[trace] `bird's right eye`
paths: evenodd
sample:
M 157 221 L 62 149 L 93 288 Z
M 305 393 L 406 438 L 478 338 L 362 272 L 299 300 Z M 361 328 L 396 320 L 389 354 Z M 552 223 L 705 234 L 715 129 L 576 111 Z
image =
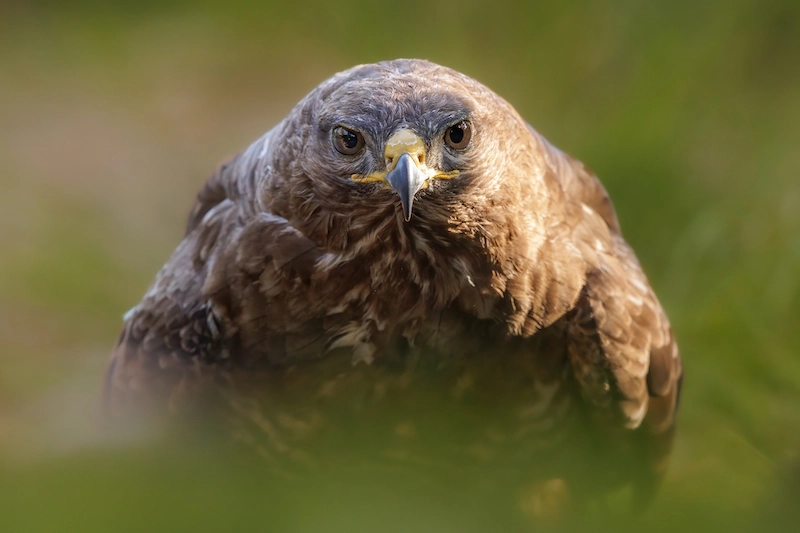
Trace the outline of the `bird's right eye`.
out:
M 333 145 L 338 152 L 344 155 L 353 155 L 359 152 L 363 147 L 365 143 L 362 135 L 357 131 L 346 128 L 342 126 L 338 126 L 333 129 Z

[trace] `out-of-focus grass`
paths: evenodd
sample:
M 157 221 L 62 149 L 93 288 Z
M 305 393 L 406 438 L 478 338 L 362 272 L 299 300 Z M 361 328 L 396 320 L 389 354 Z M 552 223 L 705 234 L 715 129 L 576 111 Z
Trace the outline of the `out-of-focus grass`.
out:
M 661 2 L 510 4 L 405 2 L 391 7 L 371 2 L 245 3 L 218 5 L 210 2 L 34 4 L 7 7 L 0 23 L 0 426 L 0 530 L 139 530 L 145 527 L 222 529 L 264 523 L 258 483 L 249 470 L 209 465 L 198 472 L 194 456 L 133 454 L 95 431 L 94 409 L 106 357 L 118 332 L 121 314 L 136 302 L 180 236 L 194 193 L 214 167 L 273 125 L 318 81 L 353 64 L 397 57 L 426 57 L 476 77 L 508 99 L 540 132 L 596 170 L 613 196 L 625 231 L 670 314 L 682 348 L 686 374 L 679 436 L 671 469 L 658 501 L 643 519 L 651 526 L 744 526 L 757 522 L 774 494 L 793 505 L 788 468 L 800 460 L 800 295 L 800 68 L 800 9 L 796 2 L 736 1 L 722 5 Z M 424 513 L 433 531 L 449 530 L 459 513 L 429 505 Z M 386 503 L 376 496 L 373 502 L 351 503 L 351 516 Z M 307 525 L 288 511 L 272 524 Z M 481 515 L 473 508 L 464 520 Z

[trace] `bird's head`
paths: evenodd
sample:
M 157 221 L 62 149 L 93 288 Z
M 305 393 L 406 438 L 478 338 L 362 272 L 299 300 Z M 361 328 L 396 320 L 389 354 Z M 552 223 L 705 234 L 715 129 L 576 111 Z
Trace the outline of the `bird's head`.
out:
M 514 156 L 531 151 L 513 143 L 528 142 L 530 135 L 524 122 L 509 104 L 478 82 L 453 70 L 422 60 L 396 60 L 377 64 L 359 66 L 334 76 L 312 91 L 287 119 L 287 128 L 298 133 L 301 139 L 292 156 L 293 176 L 303 176 L 307 189 L 303 193 L 333 210 L 391 212 L 410 222 L 413 214 L 430 218 L 433 210 L 446 213 L 442 206 L 456 205 L 477 188 L 481 197 L 490 196 L 489 191 L 503 187 L 509 195 L 515 192 L 509 175 L 520 161 Z

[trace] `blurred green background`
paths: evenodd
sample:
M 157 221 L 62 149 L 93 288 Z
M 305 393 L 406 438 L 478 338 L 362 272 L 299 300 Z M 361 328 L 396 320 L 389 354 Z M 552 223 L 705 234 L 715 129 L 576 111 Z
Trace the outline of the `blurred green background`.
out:
M 655 529 L 741 527 L 781 529 L 800 499 L 800 357 L 800 3 L 795 1 L 665 2 L 432 2 L 411 0 L 389 4 L 353 0 L 349 2 L 70 2 L 0 3 L 0 497 L 0 531 L 246 530 L 305 531 L 487 531 L 496 519 L 479 520 L 480 510 L 458 511 L 429 504 L 407 515 L 354 495 L 334 513 L 285 507 L 282 515 L 261 516 L 264 495 L 246 468 L 223 468 L 181 450 L 150 452 L 96 430 L 96 414 L 103 369 L 126 310 L 136 303 L 178 240 L 195 193 L 212 170 L 276 123 L 311 88 L 330 75 L 355 64 L 399 57 L 424 57 L 476 77 L 511 102 L 537 130 L 597 171 L 613 197 L 627 238 L 637 252 L 674 325 L 683 354 L 686 377 L 677 443 L 669 475 L 658 500 L 643 517 L 605 517 Z

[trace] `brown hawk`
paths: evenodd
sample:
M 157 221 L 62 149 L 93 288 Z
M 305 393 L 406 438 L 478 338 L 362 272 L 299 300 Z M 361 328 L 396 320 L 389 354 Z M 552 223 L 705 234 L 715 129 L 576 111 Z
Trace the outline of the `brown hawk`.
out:
M 472 78 L 423 60 L 397 60 L 352 68 L 325 81 L 301 101 L 285 119 L 213 175 L 199 194 L 184 237 L 140 303 L 129 312 L 107 376 L 107 406 L 114 413 L 143 408 L 163 412 L 191 404 L 212 389 L 236 415 L 237 434 L 258 442 L 264 455 L 302 457 L 322 435 L 346 432 L 345 439 L 366 439 L 386 457 L 423 461 L 428 443 L 446 442 L 457 471 L 474 461 L 535 479 L 562 479 L 577 493 L 605 490 L 632 482 L 638 498 L 647 499 L 663 473 L 671 445 L 682 370 L 671 326 L 631 249 L 624 240 L 611 202 L 599 180 L 581 163 L 550 145 L 504 100 Z M 522 466 L 538 457 L 538 467 Z

